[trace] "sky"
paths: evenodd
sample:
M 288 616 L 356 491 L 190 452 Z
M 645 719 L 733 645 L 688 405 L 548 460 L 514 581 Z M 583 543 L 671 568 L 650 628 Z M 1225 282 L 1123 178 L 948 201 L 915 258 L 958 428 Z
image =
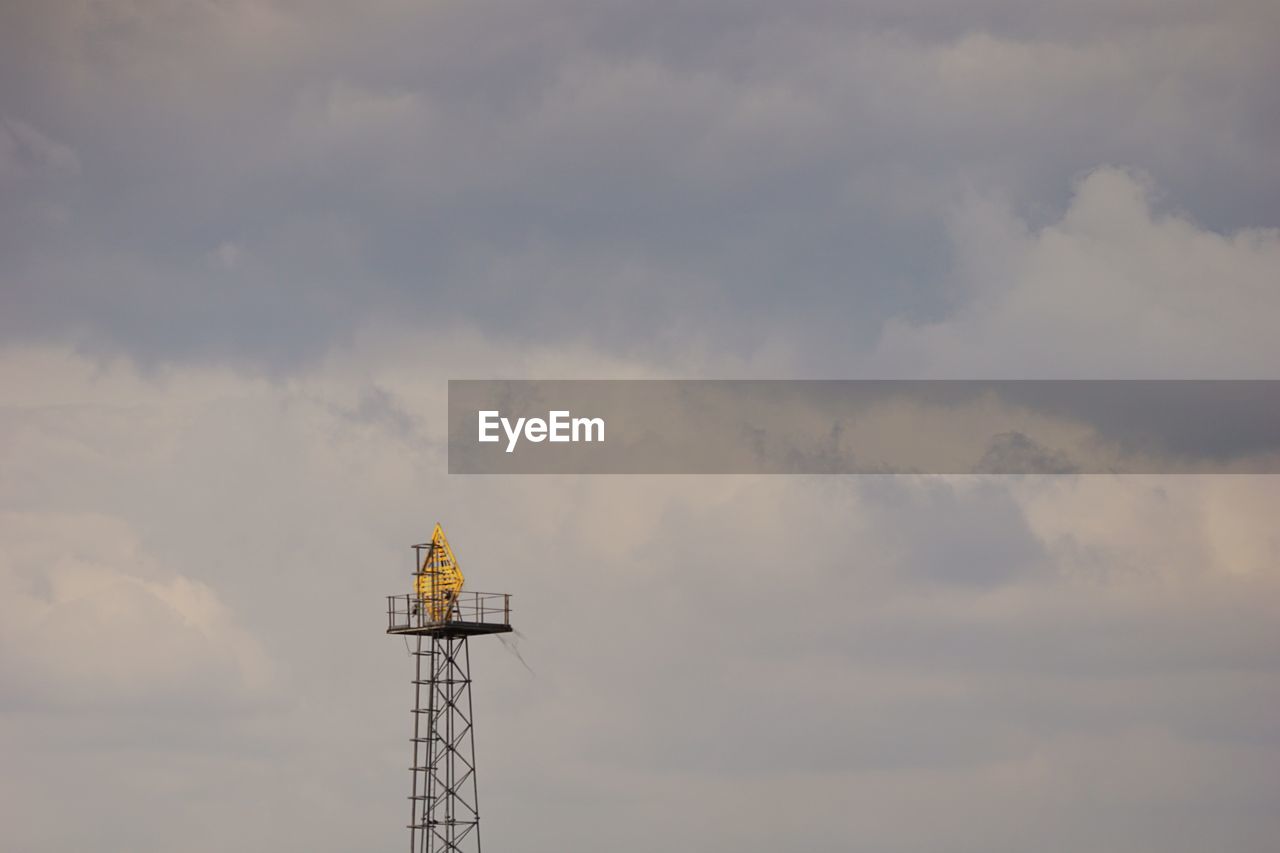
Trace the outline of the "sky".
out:
M 1280 828 L 1280 539 L 1275 476 L 827 477 L 449 477 L 445 471 L 448 378 L 1279 378 L 1280 258 L 1280 6 L 1270 2 L 723 2 L 166 2 L 7 2 L 0 11 L 0 808 L 7 846 L 26 851 L 368 850 L 405 843 L 411 658 L 384 631 L 384 595 L 408 591 L 411 546 L 442 521 L 471 586 L 513 593 L 520 659 L 499 642 L 473 643 L 483 839 L 492 850 L 875 851 L 1270 853 Z

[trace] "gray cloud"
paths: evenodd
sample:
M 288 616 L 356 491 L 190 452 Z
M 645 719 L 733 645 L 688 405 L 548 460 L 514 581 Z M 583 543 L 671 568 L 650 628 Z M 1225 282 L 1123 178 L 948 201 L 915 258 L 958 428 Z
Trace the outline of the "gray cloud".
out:
M 0 810 L 7 846 L 32 851 L 350 850 L 403 844 L 409 660 L 382 630 L 382 595 L 406 589 L 409 545 L 440 518 L 476 587 L 511 590 L 532 675 L 496 644 L 474 648 L 486 845 L 499 848 L 652 850 L 656 835 L 682 849 L 950 851 L 1270 852 L 1277 836 L 1277 540 L 1274 478 L 954 478 L 919 481 L 783 478 L 451 478 L 444 474 L 445 379 L 504 376 L 1269 376 L 1277 200 L 1276 4 L 1171 2 L 753 3 L 445 3 L 6 3 L 0 13 L 0 566 Z
M 150 360 L 235 358 L 281 370 L 318 357 L 385 313 L 433 326 L 458 321 L 529 341 L 576 335 L 610 348 L 653 355 L 674 342 L 698 341 L 743 353 L 805 335 L 806 362 L 856 364 L 888 318 L 933 321 L 955 308 L 954 251 L 946 236 L 947 210 L 972 189 L 1004 196 L 1034 226 L 1063 208 L 1073 176 L 1110 162 L 1142 169 L 1207 228 L 1223 231 L 1275 222 L 1272 105 L 1271 3 L 1151 8 L 1141 3 L 1075 9 L 979 2 L 908 12 L 877 2 L 843 10 L 813 2 L 779 13 L 756 6 L 666 5 L 639 11 L 615 4 L 475 4 L 462 9 L 411 10 L 391 3 L 363 9 L 241 2 L 214 6 L 87 6 L 75 13 L 31 4 L 7 12 L 5 115 L 75 152 L 82 166 L 62 222 L 34 228 L 5 252 L 6 336 L 28 340 L 49 335 Z M 210 272 L 205 259 L 228 243 L 240 248 L 243 264 Z
M 1024 473 L 1047 474 L 1067 474 L 1078 473 L 1079 469 L 1065 453 L 1044 447 L 1019 431 L 1001 432 L 994 436 L 975 469 L 975 473 L 990 474 L 1017 474 Z

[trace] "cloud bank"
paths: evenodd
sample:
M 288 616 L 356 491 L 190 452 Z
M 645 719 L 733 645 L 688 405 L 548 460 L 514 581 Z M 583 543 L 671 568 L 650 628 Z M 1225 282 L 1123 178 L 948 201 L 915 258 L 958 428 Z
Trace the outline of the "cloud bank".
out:
M 486 845 L 527 849 L 698 850 L 924 850 L 1270 853 L 1276 836 L 1279 558 L 1272 478 L 451 478 L 443 474 L 447 378 L 703 377 L 1274 378 L 1278 193 L 1276 3 L 1192 2 L 743 4 L 480 0 L 472 3 L 108 2 L 6 4 L 0 15 L 0 547 L 0 812 L 9 846 L 28 851 L 354 850 L 403 843 L 409 661 L 382 631 L 382 595 L 407 589 L 408 546 L 441 519 L 474 584 L 514 592 L 526 669 L 498 646 L 475 648 Z

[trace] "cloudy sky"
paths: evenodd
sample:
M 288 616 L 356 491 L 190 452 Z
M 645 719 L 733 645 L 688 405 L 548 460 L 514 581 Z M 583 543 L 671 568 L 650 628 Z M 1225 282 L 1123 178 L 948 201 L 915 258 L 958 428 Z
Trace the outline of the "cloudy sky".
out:
M 447 378 L 1275 378 L 1280 358 L 1280 6 L 1268 0 L 796 2 L 337 2 L 68 0 L 4 3 L 0 16 L 0 816 L 8 848 L 26 851 L 356 851 L 405 843 L 410 663 L 399 640 L 384 636 L 383 595 L 408 590 L 409 546 L 442 520 L 472 585 L 514 593 L 522 663 L 497 641 L 474 646 L 484 840 L 493 850 L 870 851 L 1270 853 L 1280 832 L 1280 485 L 1274 477 L 448 477 L 444 471 Z

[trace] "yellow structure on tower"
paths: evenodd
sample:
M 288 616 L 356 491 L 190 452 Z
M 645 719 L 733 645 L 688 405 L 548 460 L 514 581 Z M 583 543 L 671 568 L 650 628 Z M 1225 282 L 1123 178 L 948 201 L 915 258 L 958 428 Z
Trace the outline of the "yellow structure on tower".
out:
M 415 577 L 416 594 L 425 606 L 432 620 L 436 622 L 448 621 L 454 604 L 458 598 L 465 580 L 441 526 L 437 522 L 423 563 Z

